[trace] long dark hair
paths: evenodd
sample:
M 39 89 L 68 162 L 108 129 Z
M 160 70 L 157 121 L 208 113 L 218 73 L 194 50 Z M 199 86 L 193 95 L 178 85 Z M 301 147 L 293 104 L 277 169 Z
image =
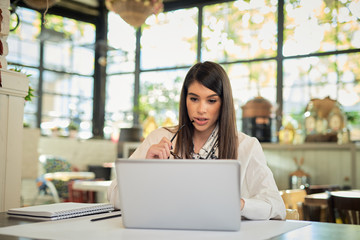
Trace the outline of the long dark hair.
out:
M 196 81 L 213 91 L 221 98 L 221 107 L 218 122 L 219 126 L 218 137 L 218 143 L 219 159 L 237 159 L 237 154 L 238 142 L 235 111 L 230 81 L 224 69 L 217 63 L 207 61 L 203 63 L 197 63 L 189 70 L 185 78 L 181 91 L 179 113 L 179 126 L 186 125 L 178 134 L 174 152 L 184 158 L 190 158 L 193 151 L 193 143 L 192 139 L 194 128 L 188 115 L 186 104 L 186 100 L 189 86 Z

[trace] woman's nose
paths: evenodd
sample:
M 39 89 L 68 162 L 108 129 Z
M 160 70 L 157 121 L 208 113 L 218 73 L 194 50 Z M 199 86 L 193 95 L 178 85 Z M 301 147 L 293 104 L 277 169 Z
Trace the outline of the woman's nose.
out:
M 206 107 L 207 109 L 206 104 L 207 103 L 201 102 L 200 102 L 198 106 L 198 112 L 201 113 L 205 113 L 206 111 Z

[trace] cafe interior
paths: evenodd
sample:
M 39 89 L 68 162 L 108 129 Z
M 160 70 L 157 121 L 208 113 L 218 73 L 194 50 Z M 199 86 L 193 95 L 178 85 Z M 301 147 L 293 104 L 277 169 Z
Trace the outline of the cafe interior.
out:
M 291 1 L 286 0 L 22 0 L 9 0 L 9 14 L 1 16 L 1 48 L 0 127 L 1 187 L 1 213 L 9 208 L 61 202 L 107 202 L 106 192 L 111 180 L 115 178 L 114 161 L 118 158 L 128 158 L 150 132 L 158 127 L 178 125 L 179 93 L 186 73 L 195 62 L 212 61 L 219 63 L 229 75 L 234 98 L 238 131 L 257 138 L 262 145 L 267 161 L 289 214 L 288 218 L 313 221 L 360 224 L 359 214 L 352 219 L 340 214 L 334 216 L 332 203 L 336 195 L 357 201 L 347 205 L 360 206 L 360 60 L 360 1 L 342 0 Z M 25 100 L 22 104 L 14 104 L 2 97 L 16 92 L 14 98 Z M 8 78 L 13 81 L 19 79 L 18 87 L 8 83 Z M 9 25 L 8 33 L 2 32 Z

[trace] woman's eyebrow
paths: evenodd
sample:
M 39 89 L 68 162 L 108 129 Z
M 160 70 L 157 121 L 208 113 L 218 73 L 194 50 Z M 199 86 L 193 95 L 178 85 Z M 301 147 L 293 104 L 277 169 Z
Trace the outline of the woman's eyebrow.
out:
M 198 97 L 200 96 L 194 93 L 189 92 L 188 95 L 190 95 Z
M 212 94 L 212 95 L 207 96 L 207 98 L 217 97 L 220 95 L 216 94 Z M 200 96 L 194 93 L 190 92 L 187 94 L 190 95 L 198 97 Z

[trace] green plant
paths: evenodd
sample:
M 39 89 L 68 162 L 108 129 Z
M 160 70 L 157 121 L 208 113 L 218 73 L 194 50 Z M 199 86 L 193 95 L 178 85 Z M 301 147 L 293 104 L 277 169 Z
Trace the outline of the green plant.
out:
M 353 125 L 360 124 L 360 113 L 356 111 L 348 111 L 350 112 L 345 112 L 345 113 L 347 120 L 350 124 L 355 124 Z
M 35 97 L 34 93 L 33 95 L 34 90 L 30 85 L 29 87 L 27 96 L 25 96 L 25 101 L 31 101 L 33 97 Z
M 78 126 L 78 125 L 73 122 L 69 122 L 71 123 L 68 125 L 68 130 L 73 130 L 77 131 L 79 127 Z
M 28 92 L 28 93 L 25 97 L 25 99 L 24 97 L 25 101 L 31 101 L 34 96 L 35 98 L 35 95 L 33 94 L 35 90 L 29 85 Z M 15 68 L 9 70 L 11 70 L 17 72 L 22 73 L 22 68 L 15 67 Z M 32 75 L 30 74 L 24 74 L 27 75 L 25 76 L 29 78 Z

